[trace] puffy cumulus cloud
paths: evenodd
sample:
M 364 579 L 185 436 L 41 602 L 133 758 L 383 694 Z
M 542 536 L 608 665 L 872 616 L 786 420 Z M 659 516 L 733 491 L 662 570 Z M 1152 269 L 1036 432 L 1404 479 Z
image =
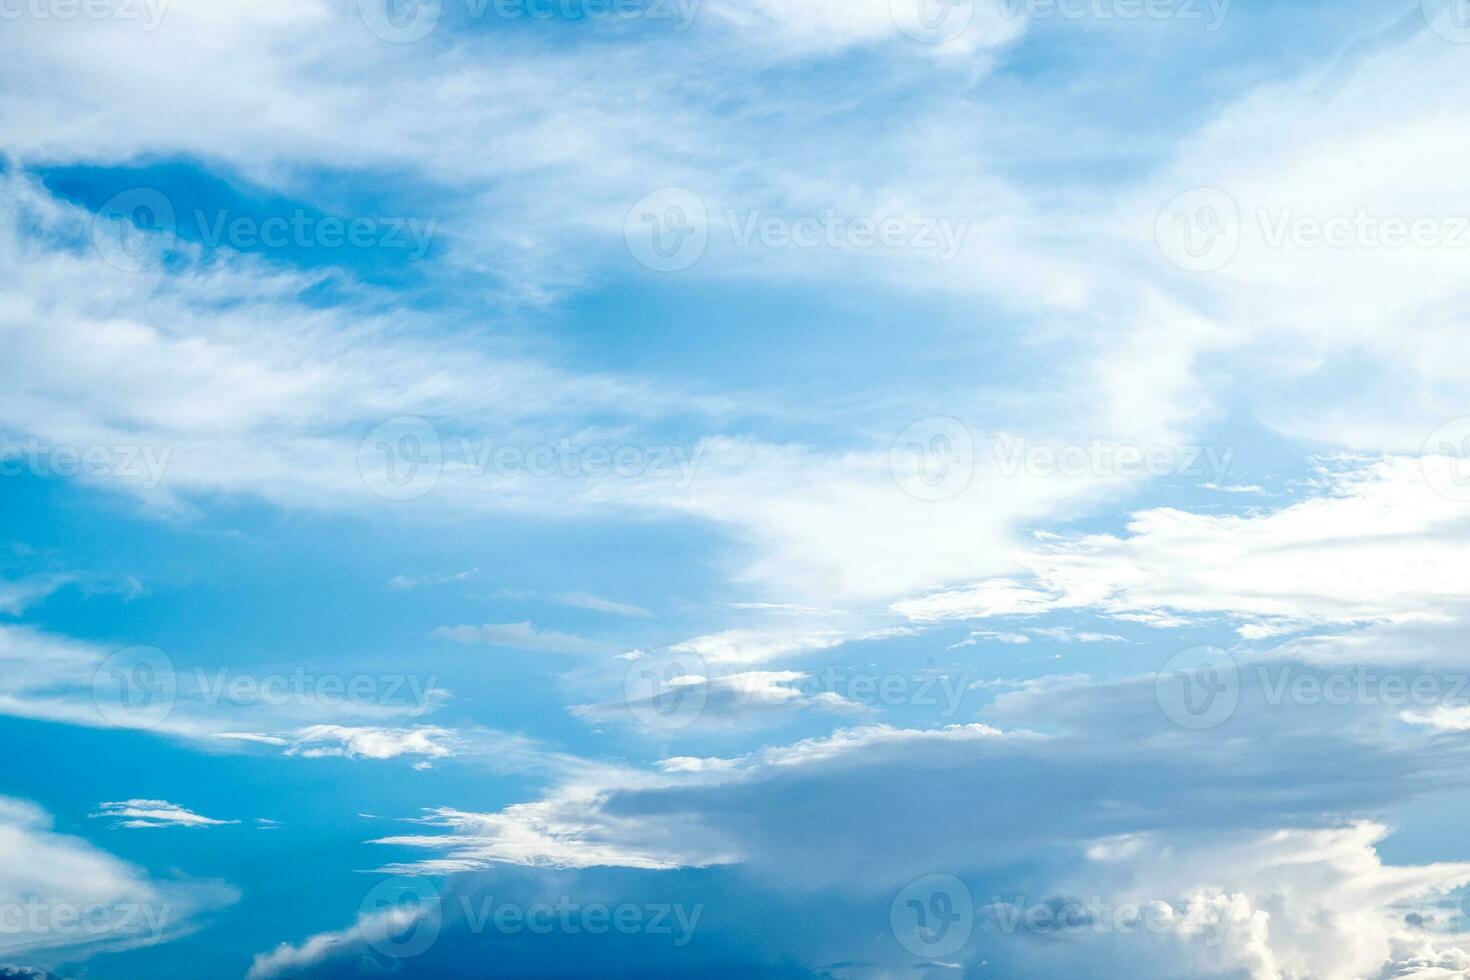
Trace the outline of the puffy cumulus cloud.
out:
M 383 760 L 406 756 L 419 757 L 423 760 L 445 758 L 455 754 L 455 746 L 459 740 L 453 731 L 434 726 L 417 726 L 410 728 L 355 727 L 336 725 L 312 725 L 276 739 L 287 746 L 285 754 L 313 758 L 335 757 Z
M 1388 867 L 1375 850 L 1387 830 L 1370 820 L 1313 827 L 1276 827 L 1280 820 L 1320 821 L 1320 804 L 1349 802 L 1323 782 L 1284 793 L 1256 758 L 1240 759 L 1227 775 L 1225 758 L 1161 764 L 1135 781 L 1119 777 L 1139 760 L 1107 762 L 1108 753 L 1128 754 L 1127 746 L 1106 746 L 1062 772 L 1055 756 L 1081 753 L 1081 742 L 1058 749 L 1032 736 L 1026 767 L 1002 768 L 984 747 L 1008 737 L 983 725 L 937 732 L 861 729 L 716 765 L 675 767 L 690 778 L 536 805 L 534 813 L 438 814 L 452 858 L 387 869 L 407 876 L 374 887 L 421 892 L 432 881 L 434 910 L 415 922 L 434 937 L 407 957 L 364 934 L 362 924 L 262 953 L 254 977 L 357 977 L 390 969 L 408 978 L 459 974 L 488 959 L 520 976 L 555 976 L 577 957 L 596 956 L 600 975 L 617 976 L 737 975 L 882 977 L 923 970 L 923 951 L 894 921 L 912 899 L 930 908 L 933 873 L 945 874 L 943 915 L 957 914 L 968 940 L 934 959 L 965 969 L 1024 975 L 1166 978 L 1184 976 L 1285 980 L 1292 977 L 1415 976 L 1457 976 L 1458 938 L 1425 929 L 1413 911 L 1470 881 L 1470 863 Z M 584 912 L 597 905 L 681 910 L 692 926 L 688 943 L 643 929 L 589 936 Z M 1198 805 L 1174 807 L 1169 792 L 1145 793 L 1148 781 L 1174 786 L 1203 766 L 1216 770 L 1184 793 Z M 1217 784 L 1256 782 L 1243 806 L 1220 807 Z M 897 808 L 907 808 L 913 833 L 893 835 Z M 718 857 L 719 839 L 738 840 L 745 853 Z M 961 788 L 966 764 L 984 773 L 973 790 Z M 1343 789 L 1356 780 L 1346 766 L 1328 781 Z M 428 878 L 490 864 L 493 873 Z M 532 936 L 533 908 L 543 909 L 547 927 Z M 1017 777 L 1034 766 L 1044 770 L 1030 786 Z M 1100 785 L 1076 786 L 1090 770 Z M 918 781 L 898 778 L 910 768 L 921 770 Z M 496 921 L 500 908 L 518 916 Z
M 584 900 L 611 877 L 623 882 L 621 893 L 706 907 L 700 937 L 677 955 L 684 969 L 730 967 L 728 944 L 755 931 L 783 960 L 815 974 L 838 963 L 861 964 L 875 977 L 915 962 L 888 923 L 907 891 L 935 872 L 954 876 L 973 911 L 973 939 L 940 960 L 1019 973 L 1164 978 L 1183 975 L 1253 978 L 1368 976 L 1452 963 L 1463 943 L 1423 912 L 1470 883 L 1470 863 L 1385 866 L 1376 849 L 1387 830 L 1377 818 L 1413 797 L 1448 789 L 1470 766 L 1470 744 L 1390 728 L 1394 705 L 1360 702 L 1329 706 L 1271 698 L 1271 682 L 1247 669 L 1238 675 L 1238 708 L 1215 728 L 1195 730 L 1172 721 L 1154 676 L 1104 683 L 1077 677 L 1031 682 L 1004 693 L 986 710 L 990 722 L 927 730 L 871 725 L 727 758 L 671 757 L 656 774 L 612 770 L 591 775 L 540 801 L 485 815 L 443 810 L 421 819 L 439 832 L 384 838 L 379 843 L 443 852 L 385 870 L 412 876 L 494 870 L 494 885 L 470 875 L 449 886 L 470 901 L 526 901 L 500 878 L 551 875 L 571 900 Z M 561 934 L 529 955 L 516 936 L 472 927 L 460 917 L 429 954 L 397 964 L 410 975 L 430 976 L 469 955 L 526 956 L 526 975 L 551 975 L 578 941 Z M 308 976 L 353 976 L 382 964 L 369 948 L 332 950 Z M 663 953 L 639 949 L 628 963 L 663 968 Z M 773 925 L 794 908 L 807 909 L 801 931 Z M 622 975 L 624 950 L 609 948 L 611 975 Z
M 25 953 L 27 959 L 45 964 L 57 958 L 75 961 L 97 953 L 170 941 L 198 928 L 200 917 L 236 901 L 236 891 L 223 883 L 184 879 L 160 880 L 78 838 L 56 833 L 49 815 L 31 802 L 0 796 L 0 956 L 11 958 Z
M 897 603 L 893 608 L 919 622 L 1034 615 L 1057 610 L 1076 610 L 1165 627 L 1221 617 L 1235 622 L 1244 637 L 1258 639 L 1315 626 L 1454 621 L 1470 601 L 1470 557 L 1462 546 L 1465 507 L 1435 485 L 1441 469 L 1455 464 L 1446 457 L 1391 457 L 1327 474 L 1318 492 L 1288 506 L 1241 515 L 1206 515 L 1175 509 L 1157 509 L 1134 514 L 1123 535 L 1101 534 L 1070 538 L 1047 535 L 1016 555 L 1028 575 L 994 579 Z
M 148 799 L 131 799 L 126 801 L 106 802 L 100 803 L 98 812 L 92 814 L 92 818 L 109 818 L 117 821 L 117 826 L 132 829 L 171 827 L 182 827 L 195 828 L 239 824 L 240 820 L 224 820 L 207 817 L 169 801 Z

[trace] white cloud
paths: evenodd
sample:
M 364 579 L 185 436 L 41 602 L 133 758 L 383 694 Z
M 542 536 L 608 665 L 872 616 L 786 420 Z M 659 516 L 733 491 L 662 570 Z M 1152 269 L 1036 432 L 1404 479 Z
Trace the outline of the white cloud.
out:
M 150 879 L 144 871 L 77 838 L 54 832 L 50 816 L 30 802 L 0 796 L 0 904 L 6 911 L 6 925 L 0 932 L 0 955 L 61 956 L 74 961 L 102 951 L 124 949 L 170 941 L 195 930 L 198 915 L 234 903 L 236 891 L 224 884 L 186 880 L 162 881 Z
M 537 629 L 530 621 L 518 623 L 447 626 L 437 627 L 433 636 L 463 644 L 477 644 L 538 652 L 572 654 L 593 653 L 605 649 L 603 644 L 570 633 Z
M 1004 578 L 897 603 L 893 609 L 921 622 L 1038 614 L 1058 610 L 1081 610 L 1122 620 L 1171 627 L 1207 618 L 1229 618 L 1250 638 L 1263 638 L 1314 626 L 1377 623 L 1448 622 L 1470 601 L 1470 555 L 1462 545 L 1463 506 L 1435 490 L 1417 458 L 1393 457 L 1331 476 L 1316 496 L 1274 510 L 1244 515 L 1215 516 L 1161 508 L 1134 514 L 1124 536 L 1049 537 L 1015 557 L 1030 573 L 1024 578 Z
M 169 801 L 150 799 L 131 799 L 124 801 L 100 803 L 98 812 L 92 814 L 92 818 L 106 818 L 118 821 L 116 825 L 124 828 L 137 829 L 171 827 L 185 827 L 192 828 L 240 824 L 240 820 L 223 820 L 206 817 Z

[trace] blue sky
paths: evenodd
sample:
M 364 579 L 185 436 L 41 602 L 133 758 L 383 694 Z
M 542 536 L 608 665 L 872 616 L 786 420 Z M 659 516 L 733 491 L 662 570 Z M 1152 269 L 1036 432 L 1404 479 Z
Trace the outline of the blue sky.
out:
M 1470 13 L 1459 0 L 1394 5 L 1240 0 L 108 0 L 0 3 L 0 729 L 0 975 L 42 979 L 657 976 L 1447 980 L 1470 977 L 1470 851 L 1462 833 L 1470 759 L 1470 407 L 1464 396 L 1470 201 L 1463 178 Z

